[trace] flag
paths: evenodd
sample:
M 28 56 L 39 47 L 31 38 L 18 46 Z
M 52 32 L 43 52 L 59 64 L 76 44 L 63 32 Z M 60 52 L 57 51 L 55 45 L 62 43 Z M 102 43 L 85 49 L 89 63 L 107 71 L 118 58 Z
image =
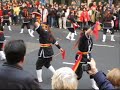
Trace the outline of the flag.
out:
M 93 32 L 93 33 L 96 39 L 97 41 L 99 37 L 99 31 L 101 28 L 99 21 L 98 23 L 97 21 L 94 27 Z
M 62 59 L 64 60 L 66 56 L 66 52 L 67 51 L 63 50 L 62 55 Z
M 77 23 L 73 23 L 74 30 L 76 30 L 79 26 Z
M 76 71 L 81 61 L 82 57 L 82 53 L 79 53 L 78 59 L 77 60 L 73 66 L 72 69 L 74 71 Z

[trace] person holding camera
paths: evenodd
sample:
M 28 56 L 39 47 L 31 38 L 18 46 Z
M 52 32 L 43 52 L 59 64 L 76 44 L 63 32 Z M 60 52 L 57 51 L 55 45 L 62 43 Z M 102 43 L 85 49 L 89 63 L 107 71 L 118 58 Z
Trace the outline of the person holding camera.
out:
M 98 71 L 98 69 L 96 67 L 96 63 L 94 59 L 92 58 L 90 63 L 89 61 L 90 68 L 92 69 L 88 70 L 89 75 L 93 76 L 93 77 L 97 84 L 100 90 L 108 90 L 119 89 L 120 85 L 120 68 L 114 68 L 107 73 L 107 75 L 105 75 L 102 71 Z
M 80 57 L 82 57 L 80 62 L 77 68 L 75 69 L 73 69 L 77 75 L 78 80 L 82 78 L 83 71 L 86 71 L 87 72 L 90 68 L 89 64 L 87 64 L 88 61 L 89 63 L 92 57 L 91 56 L 91 52 L 93 45 L 93 41 L 91 37 L 91 36 L 93 32 L 92 27 L 88 29 L 88 26 L 85 26 L 83 29 L 82 34 L 81 32 L 80 37 L 75 46 L 75 47 L 78 46 L 78 51 L 75 58 L 77 60 L 75 62 L 77 63 L 80 59 Z M 92 85 L 92 88 L 97 89 L 99 88 L 97 87 L 95 82 L 92 76 L 90 76 L 91 81 Z

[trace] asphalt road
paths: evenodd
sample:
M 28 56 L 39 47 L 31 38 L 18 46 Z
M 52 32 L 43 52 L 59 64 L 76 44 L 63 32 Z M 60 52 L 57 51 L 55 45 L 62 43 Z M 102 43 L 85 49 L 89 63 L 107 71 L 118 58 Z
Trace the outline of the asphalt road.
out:
M 94 40 L 94 45 L 92 53 L 92 55 L 96 61 L 98 69 L 103 71 L 106 73 L 111 69 L 116 67 L 120 67 L 120 33 L 118 32 L 115 33 L 115 42 L 111 42 L 110 40 L 110 36 L 108 33 L 107 40 L 104 44 L 102 41 L 102 32 L 100 32 L 99 40 L 97 41 Z M 36 32 L 34 33 L 35 37 L 33 38 L 29 36 L 27 29 L 25 29 L 23 34 L 20 34 L 20 26 L 18 25 L 14 26 L 12 26 L 13 31 L 8 31 L 8 29 L 6 25 L 4 33 L 5 31 L 6 40 L 23 39 L 25 42 L 27 46 L 27 53 L 25 59 L 26 60 L 25 62 L 24 69 L 36 76 L 35 64 L 36 64 L 39 47 L 38 35 Z M 64 60 L 62 60 L 61 55 L 59 55 L 53 58 L 52 65 L 53 65 L 55 69 L 57 69 L 61 67 L 72 67 L 72 63 L 73 64 L 75 59 L 74 59 L 77 48 L 73 50 L 73 47 L 79 37 L 79 34 L 80 30 L 77 30 L 78 34 L 76 37 L 75 35 L 76 41 L 70 41 L 66 39 L 66 35 L 68 34 L 68 31 L 63 29 L 53 28 L 52 27 L 53 34 L 55 37 L 59 42 L 61 46 L 61 47 L 65 49 L 67 53 L 66 59 Z M 52 74 L 49 70 L 44 67 L 43 68 L 43 82 L 39 84 L 41 85 L 43 89 L 51 89 L 51 80 Z M 85 71 L 82 78 L 79 82 L 78 90 L 79 89 L 91 89 L 91 83 L 89 77 L 89 76 Z M 55 54 L 55 55 L 60 52 L 59 51 L 54 45 L 53 47 Z M 4 62 L 0 61 L 0 65 Z

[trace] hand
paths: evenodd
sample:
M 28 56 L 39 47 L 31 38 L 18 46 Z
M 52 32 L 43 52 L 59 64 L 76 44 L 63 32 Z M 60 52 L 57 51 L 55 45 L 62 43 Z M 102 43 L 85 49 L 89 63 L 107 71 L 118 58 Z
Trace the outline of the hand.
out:
M 91 70 L 90 70 L 87 72 L 91 75 L 95 75 L 98 71 L 98 69 L 96 67 L 96 63 L 94 59 L 92 57 L 91 62 L 87 62 L 90 64 Z
M 61 47 L 60 50 L 61 53 L 64 51 Z

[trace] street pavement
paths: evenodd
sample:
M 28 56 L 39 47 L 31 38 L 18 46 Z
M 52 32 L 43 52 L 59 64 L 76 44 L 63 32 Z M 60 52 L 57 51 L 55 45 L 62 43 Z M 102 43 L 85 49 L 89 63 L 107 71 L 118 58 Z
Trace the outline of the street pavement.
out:
M 107 40 L 104 44 L 102 41 L 102 31 L 100 31 L 99 39 L 98 41 L 94 40 L 94 45 L 92 53 L 92 55 L 95 60 L 97 64 L 98 70 L 101 70 L 106 73 L 111 69 L 116 67 L 120 67 L 120 36 L 119 32 L 115 32 L 115 42 L 111 42 L 110 39 L 110 34 L 107 34 Z M 6 41 L 17 39 L 22 39 L 25 41 L 27 48 L 27 53 L 25 58 L 25 62 L 24 69 L 29 72 L 33 74 L 36 78 L 36 73 L 35 66 L 38 56 L 39 45 L 38 36 L 37 32 L 34 33 L 35 37 L 34 38 L 30 37 L 26 28 L 25 29 L 23 34 L 19 34 L 21 25 L 13 25 L 12 28 L 13 31 L 8 31 L 8 29 L 6 25 L 4 30 L 6 38 Z M 77 49 L 78 48 L 74 49 L 73 48 L 76 42 L 79 37 L 79 34 L 80 30 L 77 30 L 78 35 L 76 37 L 75 35 L 76 41 L 70 41 L 66 39 L 66 35 L 68 34 L 68 30 L 55 28 L 52 28 L 52 33 L 59 42 L 62 48 L 66 50 L 66 57 L 63 61 L 61 55 L 56 55 L 60 52 L 59 51 L 53 44 L 53 48 L 54 50 L 55 56 L 53 57 L 52 64 L 55 69 L 57 69 L 61 67 L 72 67 L 72 66 L 74 63 L 75 59 L 74 59 L 76 51 L 77 53 Z M 43 89 L 51 89 L 51 82 L 52 72 L 49 71 L 49 70 L 44 67 L 43 68 L 43 82 L 41 83 L 40 84 Z M 91 89 L 91 83 L 89 77 L 89 75 L 85 72 L 84 71 L 82 79 L 79 82 L 78 89 Z M 0 61 L 0 65 L 2 65 L 3 61 Z

